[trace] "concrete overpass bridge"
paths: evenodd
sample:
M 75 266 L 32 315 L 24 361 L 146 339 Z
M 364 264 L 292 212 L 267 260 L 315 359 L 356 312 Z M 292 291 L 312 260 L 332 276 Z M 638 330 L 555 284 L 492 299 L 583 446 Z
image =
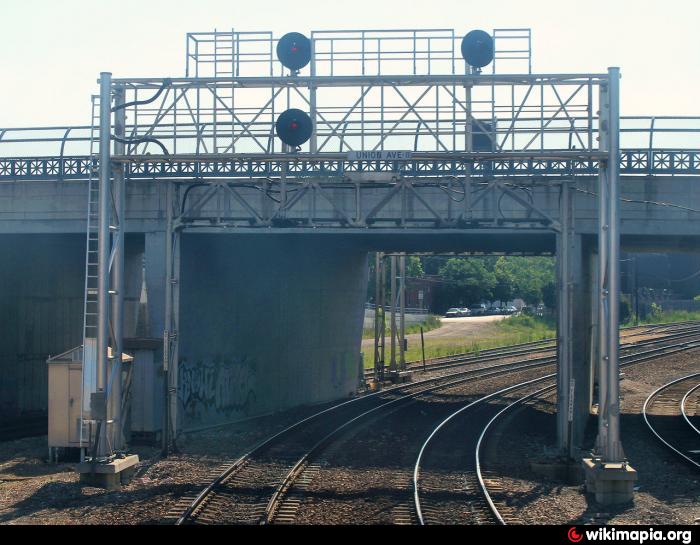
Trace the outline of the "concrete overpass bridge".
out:
M 99 443 L 101 457 L 108 454 L 107 442 L 87 424 L 104 423 L 113 444 L 119 445 L 120 411 L 103 398 L 121 398 L 119 353 L 150 346 L 154 385 L 166 381 L 165 430 L 172 438 L 178 431 L 351 395 L 358 386 L 368 251 L 557 254 L 559 289 L 559 446 L 579 445 L 593 400 L 593 381 L 600 375 L 610 400 L 617 400 L 617 308 L 607 303 L 619 298 L 619 246 L 632 250 L 696 251 L 700 240 L 698 118 L 619 117 L 619 70 L 595 74 L 532 74 L 528 32 L 495 30 L 495 59 L 488 70 L 470 66 L 458 55 L 460 37 L 450 30 L 312 32 L 310 62 L 299 70 L 287 70 L 271 53 L 276 40 L 271 33 L 201 33 L 188 35 L 187 71 L 184 78 L 114 79 L 104 72 L 99 96 L 93 97 L 93 122 L 90 126 L 0 130 L 0 244 L 7 266 L 2 270 L 7 324 L 3 336 L 3 412 L 42 407 L 45 398 L 23 399 L 22 383 L 43 387 L 43 355 L 84 345 L 79 444 Z M 314 128 L 309 141 L 296 148 L 275 137 L 275 120 L 290 107 L 307 111 Z M 601 421 L 602 461 L 622 461 L 613 401 Z M 7 372 L 20 353 L 34 364 Z M 575 416 L 572 430 L 565 419 L 571 391 Z M 514 61 L 511 42 L 522 44 Z

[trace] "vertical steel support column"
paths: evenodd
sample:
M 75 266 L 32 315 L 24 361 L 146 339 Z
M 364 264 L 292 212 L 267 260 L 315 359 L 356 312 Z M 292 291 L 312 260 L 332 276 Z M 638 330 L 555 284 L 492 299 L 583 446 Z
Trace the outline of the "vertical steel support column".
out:
M 601 88 L 601 149 L 607 153 L 607 159 L 601 166 L 599 196 L 600 219 L 599 228 L 599 283 L 600 287 L 599 304 L 599 380 L 600 400 L 597 450 L 604 463 L 615 463 L 625 460 L 620 440 L 619 421 L 620 406 L 619 401 L 619 298 L 620 281 L 619 254 L 620 243 L 619 220 L 619 68 L 608 68 L 608 85 Z
M 107 421 L 108 403 L 106 397 L 108 365 L 109 323 L 110 318 L 109 303 L 109 285 L 110 281 L 109 266 L 110 255 L 111 177 L 111 73 L 103 72 L 100 79 L 100 129 L 99 133 L 100 149 L 99 179 L 98 240 L 98 313 L 97 348 L 97 392 L 102 391 L 104 398 L 102 409 L 103 415 L 97 452 L 98 458 L 110 454 L 107 439 Z
M 317 153 L 317 135 L 316 131 L 317 125 L 317 93 L 315 85 L 310 85 L 309 91 L 310 118 L 312 122 L 312 132 L 310 140 L 310 153 Z M 311 49 L 310 72 L 312 78 L 316 77 L 315 50 L 315 40 L 312 35 L 310 40 L 311 44 Z
M 397 371 L 396 352 L 396 302 L 397 282 L 396 284 L 397 268 L 397 255 L 391 255 L 391 277 L 390 300 L 391 310 L 390 327 L 391 331 L 390 348 L 390 372 L 393 373 Z
M 124 429 L 122 417 L 123 412 L 122 401 L 122 372 L 124 293 L 125 289 L 124 274 L 125 214 L 125 182 L 124 163 L 119 163 L 114 169 L 113 194 L 116 224 L 116 230 L 114 242 L 114 257 L 111 271 L 112 293 L 111 307 L 113 340 L 112 345 L 112 368 L 110 372 L 111 382 L 109 397 L 109 402 L 111 409 L 110 419 L 114 421 L 112 436 L 112 445 L 115 450 L 122 450 L 124 446 Z M 126 115 L 124 108 L 118 108 L 115 113 L 114 131 L 116 137 L 124 139 Z M 115 91 L 115 107 L 123 106 L 125 99 L 125 91 L 123 86 L 119 86 Z M 125 144 L 115 140 L 114 150 L 116 155 L 125 155 Z
M 164 319 L 165 327 L 163 337 L 164 405 L 162 435 L 162 455 L 167 456 L 169 452 L 171 423 L 170 410 L 170 398 L 171 352 L 170 348 L 172 332 L 171 328 L 173 287 L 172 280 L 173 245 L 173 203 L 174 197 L 173 182 L 166 181 L 166 198 L 165 265 L 165 308 Z
M 399 368 L 404 371 L 406 366 L 405 357 L 405 302 L 406 288 L 405 284 L 406 280 L 406 255 L 402 253 L 399 259 L 399 263 L 400 285 L 399 289 L 400 311 L 399 338 L 400 336 L 399 359 Z
M 572 444 L 571 432 L 572 428 L 573 389 L 572 384 L 573 374 L 572 363 L 573 359 L 572 344 L 572 296 L 571 245 L 571 198 L 568 182 L 563 182 L 560 187 L 560 211 L 559 215 L 560 231 L 557 236 L 557 283 L 558 299 L 557 328 L 558 332 L 557 355 L 558 362 L 557 385 L 557 442 L 560 449 L 569 455 Z
M 620 161 L 619 138 L 619 85 L 620 77 L 619 68 L 613 67 L 608 70 L 609 77 L 608 144 L 607 178 L 608 186 L 608 227 L 607 231 L 608 245 L 608 310 L 609 314 L 607 340 L 608 344 L 608 395 L 607 400 L 608 430 L 605 454 L 605 462 L 619 462 L 625 458 L 620 442 L 619 419 L 620 412 L 619 393 L 619 339 L 620 257 L 619 182 Z
M 180 291 L 181 235 L 180 229 L 174 228 L 172 235 L 172 265 L 170 278 L 172 298 L 170 324 L 170 346 L 169 401 L 170 405 L 169 410 L 172 449 L 177 451 L 178 423 L 178 396 L 179 374 L 179 325 Z M 173 192 L 177 197 L 177 188 L 173 188 Z M 176 197 L 173 202 L 179 202 Z
M 380 361 L 381 361 L 379 348 L 381 332 L 380 327 L 381 314 L 379 313 L 384 311 L 380 306 L 381 304 L 381 278 L 382 256 L 381 252 L 377 252 L 375 255 L 375 305 L 374 328 L 374 377 L 376 381 L 381 380 L 381 376 Z
M 608 424 L 608 417 L 607 413 L 608 405 L 608 366 L 609 362 L 608 345 L 608 265 L 609 253 L 608 230 L 608 183 L 605 165 L 601 163 L 599 170 L 598 199 L 599 216 L 598 235 L 598 272 L 597 279 L 598 301 L 597 308 L 598 314 L 597 335 L 598 399 L 598 436 L 596 442 L 596 453 L 602 455 L 607 442 Z M 607 86 L 601 86 L 600 93 L 600 120 L 609 120 L 609 90 Z M 601 150 L 608 150 L 609 135 L 607 123 L 599 132 L 599 145 Z
M 386 356 L 385 344 L 386 328 L 386 267 L 384 254 L 382 252 L 381 258 L 380 303 L 382 308 L 381 315 L 381 340 L 380 363 L 380 370 L 381 380 L 384 381 L 384 376 Z

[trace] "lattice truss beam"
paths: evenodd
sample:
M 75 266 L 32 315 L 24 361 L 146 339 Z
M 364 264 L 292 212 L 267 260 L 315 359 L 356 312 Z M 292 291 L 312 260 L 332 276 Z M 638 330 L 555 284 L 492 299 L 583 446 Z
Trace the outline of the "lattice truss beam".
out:
M 549 180 L 546 185 L 534 180 L 527 182 L 515 179 L 495 178 L 488 180 L 474 180 L 467 177 L 451 177 L 438 180 L 430 179 L 403 178 L 387 173 L 383 181 L 366 182 L 361 180 L 330 182 L 323 178 L 234 180 L 214 179 L 188 184 L 178 183 L 175 227 L 179 228 L 200 227 L 311 227 L 402 228 L 430 227 L 443 228 L 481 226 L 520 228 L 547 227 L 558 230 L 557 211 L 540 205 L 543 190 L 551 192 L 562 180 Z
M 385 76 L 301 77 L 205 79 L 123 82 L 129 104 L 127 137 L 132 144 L 127 148 L 127 155 L 157 155 L 254 153 L 271 154 L 283 151 L 274 134 L 274 122 L 278 114 L 290 108 L 298 108 L 310 112 L 315 125 L 314 138 L 299 151 L 315 153 L 359 151 L 406 150 L 450 153 L 474 150 L 498 152 L 543 152 L 549 150 L 591 151 L 597 148 L 597 93 L 593 91 L 605 77 L 592 75 L 572 76 Z

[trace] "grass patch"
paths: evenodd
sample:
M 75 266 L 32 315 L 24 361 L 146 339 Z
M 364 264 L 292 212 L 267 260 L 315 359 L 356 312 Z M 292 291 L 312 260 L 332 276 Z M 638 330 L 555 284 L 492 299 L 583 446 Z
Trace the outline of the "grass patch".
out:
M 556 337 L 556 323 L 554 318 L 545 318 L 523 315 L 519 315 L 486 325 L 476 333 L 466 337 L 426 337 L 425 356 L 428 359 L 468 353 L 478 353 L 484 350 L 509 346 Z M 640 321 L 639 324 L 666 323 L 700 320 L 700 311 L 669 311 L 650 314 L 647 319 Z M 406 361 L 420 361 L 422 357 L 420 338 L 409 338 L 409 347 L 406 353 Z M 365 366 L 370 369 L 373 365 L 373 356 L 371 350 L 365 353 Z M 431 324 L 430 329 L 438 328 L 440 323 L 439 317 L 430 317 L 435 319 Z M 389 340 L 387 335 L 386 361 L 389 361 Z M 419 332 L 419 325 L 406 330 L 412 333 Z M 365 333 L 365 338 L 373 338 L 373 330 Z M 430 330 L 424 324 L 424 331 Z M 634 325 L 630 321 L 625 326 Z
M 700 320 L 700 311 L 688 311 L 678 310 L 676 311 L 668 311 L 652 312 L 644 319 L 638 321 L 638 325 L 662 323 L 670 323 Z M 634 317 L 628 322 L 622 325 L 626 326 L 630 326 L 634 325 Z
M 481 351 L 551 338 L 556 335 L 556 325 L 550 320 L 528 316 L 514 316 L 489 325 L 479 332 L 467 338 L 426 339 L 426 359 L 466 353 L 473 353 L 477 354 Z M 420 343 L 419 341 L 412 346 L 409 342 L 409 349 L 406 357 L 407 361 L 420 360 L 422 357 Z
M 506 335 L 524 339 L 518 342 L 521 343 L 536 341 L 551 338 L 556 336 L 556 324 L 554 318 L 543 318 L 525 315 L 518 315 L 496 323 L 496 327 Z
M 485 325 L 482 329 L 468 337 L 426 337 L 425 342 L 425 357 L 428 359 L 468 353 L 478 353 L 484 350 L 503 347 L 555 337 L 556 333 L 556 326 L 554 320 L 521 315 L 510 317 L 504 320 Z M 411 338 L 406 355 L 406 361 L 420 361 L 422 358 L 420 338 Z M 369 368 L 373 367 L 372 354 L 368 352 L 365 356 L 365 365 Z M 387 338 L 386 360 L 389 361 L 389 344 Z

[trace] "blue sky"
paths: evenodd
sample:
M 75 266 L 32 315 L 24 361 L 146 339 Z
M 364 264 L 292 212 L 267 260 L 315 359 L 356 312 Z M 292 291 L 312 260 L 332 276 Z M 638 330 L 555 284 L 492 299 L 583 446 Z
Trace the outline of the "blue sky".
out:
M 700 83 L 700 2 L 688 0 L 638 1 L 616 0 L 480 0 L 385 1 L 373 0 L 277 1 L 200 0 L 196 1 L 162 0 L 1 0 L 0 5 L 0 67 L 5 80 L 0 87 L 0 127 L 75 124 L 89 123 L 89 97 L 96 89 L 96 79 L 101 71 L 112 71 L 116 77 L 183 76 L 185 35 L 189 31 L 229 30 L 271 30 L 279 35 L 292 30 L 307 33 L 311 30 L 360 28 L 454 28 L 460 35 L 474 28 L 532 27 L 535 72 L 603 72 L 609 65 L 622 67 L 622 115 L 700 115 L 697 96 Z

